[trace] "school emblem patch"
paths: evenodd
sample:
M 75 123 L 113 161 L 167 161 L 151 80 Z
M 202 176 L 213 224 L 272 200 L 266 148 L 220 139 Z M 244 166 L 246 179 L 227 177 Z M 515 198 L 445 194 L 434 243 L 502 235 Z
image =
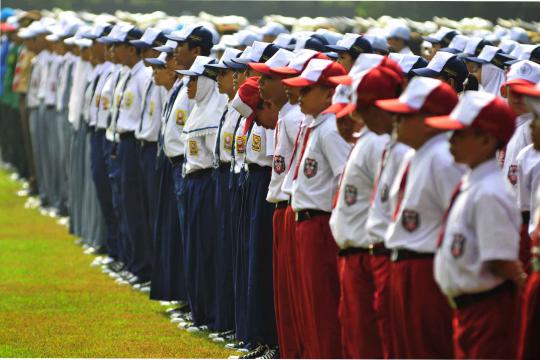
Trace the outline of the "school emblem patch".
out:
M 283 173 L 284 172 L 286 168 L 285 161 L 284 157 L 279 155 L 275 155 L 273 159 L 273 162 L 274 170 L 278 175 Z
M 389 188 L 388 184 L 383 184 L 381 190 L 381 202 L 386 203 L 384 202 L 388 201 L 389 195 Z
M 175 120 L 177 125 L 182 126 L 184 125 L 186 118 L 186 111 L 181 109 L 177 109 L 175 113 Z
M 518 178 L 517 173 L 517 169 L 518 171 L 517 165 L 510 165 L 507 176 L 508 178 L 508 179 L 512 185 L 516 185 Z
M 255 135 L 254 133 L 252 141 L 252 149 L 253 151 L 260 152 L 261 150 L 261 138 L 259 135 Z
M 124 100 L 124 105 L 126 109 L 130 109 L 133 103 L 133 93 L 131 92 L 126 92 Z
M 228 133 L 224 132 L 223 135 L 224 138 L 223 145 L 224 150 L 228 151 L 230 154 L 231 148 L 232 150 L 233 135 L 232 133 Z
M 242 154 L 245 152 L 246 136 L 244 135 L 240 136 L 237 136 L 236 139 L 236 153 L 238 154 Z
M 194 140 L 190 140 L 189 143 L 189 154 L 192 156 L 197 156 L 198 154 L 198 145 L 196 141 Z
M 96 95 L 95 100 L 95 107 L 99 107 L 100 99 L 100 95 Z
M 304 163 L 304 174 L 307 178 L 311 178 L 315 176 L 317 173 L 318 167 L 318 163 L 315 159 L 307 158 L 306 159 Z
M 149 111 L 149 116 L 152 116 L 154 113 L 155 109 L 155 105 L 154 101 L 152 101 L 150 102 Z
M 107 111 L 107 109 L 108 111 L 110 106 L 109 102 L 109 98 L 105 97 L 102 97 L 104 98 L 100 98 L 102 99 L 100 100 L 103 105 L 103 110 Z
M 454 258 L 458 258 L 462 256 L 464 248 L 465 241 L 465 237 L 461 234 L 454 234 L 453 237 L 451 247 L 451 253 Z
M 349 206 L 351 206 L 357 202 L 357 189 L 355 186 L 351 185 L 345 185 L 344 190 L 344 197 L 345 203 Z
M 413 210 L 405 209 L 404 208 L 402 215 L 402 225 L 407 231 L 412 232 L 416 230 L 420 225 L 420 218 L 419 213 Z

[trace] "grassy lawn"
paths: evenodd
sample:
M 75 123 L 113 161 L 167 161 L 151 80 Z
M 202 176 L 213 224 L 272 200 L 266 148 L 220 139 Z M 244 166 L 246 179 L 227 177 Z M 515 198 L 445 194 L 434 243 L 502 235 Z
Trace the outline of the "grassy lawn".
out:
M 25 199 L 14 195 L 21 185 L 10 180 L 6 172 L 0 169 L 0 357 L 91 357 L 96 358 L 119 357 L 142 358 L 225 358 L 232 353 L 206 339 L 207 334 L 193 335 L 178 329 L 162 315 L 163 308 L 159 303 L 148 300 L 147 296 L 116 284 L 98 269 L 89 267 L 93 257 L 82 254 L 81 248 L 73 243 L 74 238 L 68 234 L 66 228 L 56 224 L 55 219 L 41 216 L 38 211 L 24 208 Z

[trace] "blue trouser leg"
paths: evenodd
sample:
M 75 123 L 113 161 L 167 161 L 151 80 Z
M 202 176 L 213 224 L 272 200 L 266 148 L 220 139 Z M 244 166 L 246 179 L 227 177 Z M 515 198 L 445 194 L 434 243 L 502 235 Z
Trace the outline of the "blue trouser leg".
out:
M 246 182 L 246 194 L 247 202 L 251 205 L 246 217 L 249 221 L 248 244 L 247 295 L 247 334 L 249 342 L 276 345 L 277 340 L 274 307 L 273 280 L 273 222 L 274 205 L 266 201 L 266 197 L 271 176 L 271 168 L 260 171 L 250 172 Z
M 103 152 L 104 148 L 105 135 L 103 131 L 96 132 L 91 135 L 91 163 L 92 175 L 95 185 L 98 198 L 107 228 L 106 247 L 108 255 L 114 259 L 118 259 L 118 220 L 115 213 L 112 201 L 112 191 L 111 186 L 107 172 L 106 159 Z
M 151 266 L 149 254 L 151 254 L 151 241 L 150 230 L 147 217 L 145 217 L 141 195 L 141 176 L 136 154 L 136 141 L 134 137 L 128 137 L 121 140 L 118 149 L 118 158 L 120 159 L 121 175 L 121 185 L 120 190 L 121 198 L 120 202 L 122 211 L 125 217 L 128 233 L 129 244 L 131 248 L 131 260 L 127 265 L 131 272 L 136 275 L 143 281 L 148 281 L 151 276 Z
M 238 178 L 236 183 L 237 189 L 233 206 L 237 221 L 233 225 L 237 231 L 233 240 L 235 244 L 235 259 L 234 263 L 235 267 L 235 323 L 236 337 L 240 340 L 247 341 L 247 294 L 247 234 L 249 225 L 249 221 L 246 217 L 249 212 L 249 204 L 245 196 L 245 179 L 246 175 L 243 171 L 234 177 Z
M 185 301 L 187 298 L 185 287 L 185 281 L 183 269 L 183 253 L 180 226 L 173 173 L 173 167 L 161 151 L 156 161 L 159 185 L 157 208 L 157 214 L 155 222 L 155 227 L 153 261 L 152 276 L 150 298 L 156 300 L 161 300 L 165 301 L 178 300 Z
M 141 188 L 144 212 L 150 227 L 150 232 L 152 239 L 155 233 L 156 216 L 157 212 L 158 196 L 158 174 L 156 169 L 157 143 L 145 143 L 145 145 L 139 148 L 138 154 L 139 158 L 139 165 L 141 176 Z M 153 248 L 154 240 L 152 240 L 151 244 Z M 150 258 L 153 255 L 149 254 Z
M 215 170 L 214 175 L 216 188 L 214 205 L 216 212 L 217 226 L 217 230 L 215 252 L 215 258 L 216 270 L 215 274 L 216 284 L 216 330 L 229 330 L 234 328 L 234 294 L 233 271 L 233 249 L 232 226 L 233 213 L 232 206 L 232 198 L 229 189 L 229 185 L 231 174 L 228 168 L 220 168 Z

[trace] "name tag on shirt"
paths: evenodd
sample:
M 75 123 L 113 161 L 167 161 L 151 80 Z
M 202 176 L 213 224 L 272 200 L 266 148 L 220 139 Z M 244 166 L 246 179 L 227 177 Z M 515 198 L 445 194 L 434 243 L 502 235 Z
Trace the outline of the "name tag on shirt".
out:
M 198 145 L 196 141 L 194 140 L 189 140 L 189 154 L 192 156 L 197 156 L 198 154 Z
M 131 92 L 126 92 L 126 93 L 124 97 L 124 106 L 126 109 L 130 109 L 133 103 L 133 93 Z
M 184 125 L 186 118 L 186 111 L 181 109 L 177 109 L 175 113 L 175 120 L 177 125 L 182 126 Z
M 154 101 L 150 101 L 149 111 L 149 115 L 152 116 L 154 114 L 155 106 Z
M 252 150 L 258 152 L 262 151 L 261 150 L 261 138 L 259 135 L 255 135 L 254 133 L 253 137 L 252 146 Z
M 246 139 L 248 138 L 244 135 L 241 135 L 236 137 L 236 149 L 238 154 L 243 154 L 245 151 Z
M 103 110 L 107 111 L 107 109 L 108 111 L 110 106 L 109 102 L 109 98 L 105 97 L 100 100 L 102 100 L 101 102 L 103 106 Z
M 230 133 L 224 132 L 223 135 L 224 139 L 223 148 L 224 150 L 230 153 L 232 149 L 233 135 L 234 134 Z

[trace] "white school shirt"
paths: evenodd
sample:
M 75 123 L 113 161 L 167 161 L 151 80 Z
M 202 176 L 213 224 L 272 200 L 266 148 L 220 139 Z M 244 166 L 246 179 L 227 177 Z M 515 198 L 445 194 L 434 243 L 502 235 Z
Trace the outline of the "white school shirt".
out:
M 289 163 L 300 126 L 304 117 L 303 113 L 301 113 L 299 105 L 292 105 L 287 102 L 280 110 L 278 114 L 278 119 L 275 131 L 275 148 L 272 163 L 272 175 L 266 200 L 271 203 L 275 203 L 288 200 L 290 196 L 282 190 L 282 185 L 286 176 L 290 163 Z
M 170 89 L 165 91 L 164 101 L 161 113 L 161 120 L 160 135 L 164 138 L 165 131 L 167 119 L 169 114 L 168 111 L 172 111 L 171 108 L 172 104 L 169 104 L 175 100 L 171 99 L 174 92 L 176 91 L 177 87 L 182 86 L 183 82 L 178 78 Z
M 368 215 L 372 190 L 384 149 L 390 139 L 389 135 L 377 135 L 365 127 L 359 132 L 359 137 L 350 154 L 340 181 L 336 205 L 330 218 L 330 227 L 335 241 L 340 249 L 366 247 L 370 245 L 366 229 L 366 223 Z
M 233 160 L 231 164 L 231 169 L 232 167 L 234 173 L 238 174 L 244 169 L 246 152 L 247 140 L 247 132 L 245 135 L 243 132 L 245 125 L 246 121 L 246 117 L 241 117 L 239 121 L 238 125 L 234 134 L 234 142 L 233 147 L 234 155 Z
M 187 174 L 204 169 L 212 168 L 214 159 L 214 149 L 216 136 L 216 132 L 211 134 L 203 135 L 186 139 L 185 168 Z
M 170 158 L 178 156 L 183 156 L 185 153 L 185 136 L 182 134 L 184 125 L 195 104 L 194 101 L 189 99 L 187 93 L 187 80 L 181 79 L 184 83 L 176 98 L 168 118 L 166 122 L 163 148 L 166 156 Z
M 274 150 L 274 129 L 267 129 L 253 122 L 253 126 L 248 135 L 245 160 L 246 164 L 255 164 L 266 167 L 271 167 Z
M 409 47 L 406 47 L 402 48 L 399 52 L 399 54 L 412 55 L 413 55 L 415 54 L 411 51 Z
M 534 214 L 540 203 L 537 202 L 535 191 L 536 189 L 540 189 L 540 152 L 535 150 L 532 143 L 520 151 L 517 157 L 518 171 L 517 196 L 518 207 L 521 212 L 530 212 L 530 220 L 528 226 L 528 231 L 531 237 L 532 236 L 535 228 L 535 221 Z
M 47 84 L 49 70 L 51 65 L 52 55 L 48 50 L 44 50 L 39 54 L 42 55 L 39 59 L 42 67 L 41 77 L 39 80 L 38 93 L 38 97 L 39 101 L 44 101 L 47 91 L 48 91 Z
M 454 297 L 460 295 L 487 291 L 494 288 L 504 282 L 504 278 L 494 275 L 489 271 L 487 262 L 495 260 L 507 260 L 512 261 L 518 259 L 520 236 L 520 215 L 514 201 L 512 190 L 505 180 L 495 159 L 480 164 L 474 169 L 470 170 L 463 176 L 461 190 L 454 203 L 448 215 L 445 232 L 441 247 L 437 250 L 434 269 L 435 279 L 444 294 Z
M 385 239 L 386 247 L 393 249 L 400 248 L 425 253 L 435 253 L 437 241 L 441 225 L 441 220 L 450 200 L 452 194 L 461 177 L 465 170 L 463 166 L 455 164 L 453 157 L 450 153 L 447 134 L 439 134 L 429 140 L 420 148 L 414 154 L 410 160 L 410 165 L 404 194 L 397 218 L 388 227 Z M 391 187 L 392 214 L 396 208 L 398 195 L 401 182 L 407 163 L 404 163 Z
M 297 133 L 295 137 L 295 141 L 289 159 L 289 164 L 287 168 L 285 177 L 283 181 L 281 189 L 289 198 L 292 194 L 294 179 L 294 174 L 295 170 L 303 143 L 304 139 L 304 135 L 307 128 L 312 119 L 311 117 L 307 117 L 302 113 L 301 123 Z
M 130 70 L 127 66 L 121 65 L 120 73 L 118 80 L 114 85 L 110 114 L 111 118 L 106 131 L 106 138 L 110 141 L 119 142 L 119 137 L 116 130 L 117 128 L 117 121 L 119 116 L 120 108 L 120 104 L 122 100 L 122 95 L 124 87 L 127 86 L 127 81 L 129 78 Z
M 137 128 L 139 124 L 142 108 L 145 86 L 148 80 L 152 75 L 152 70 L 145 66 L 142 60 L 134 65 L 130 70 L 130 76 L 125 88 L 125 90 L 121 96 L 121 100 L 116 130 L 120 134 L 128 132 L 134 132 Z
M 28 108 L 33 108 L 38 107 L 40 103 L 38 95 L 39 91 L 40 84 L 43 77 L 44 67 L 44 62 L 43 58 L 46 52 L 42 51 L 32 60 L 32 67 L 29 85 L 26 97 L 27 103 Z
M 315 118 L 307 116 L 312 119 L 307 131 L 311 128 L 311 132 L 306 144 L 305 150 L 301 159 L 297 177 L 293 184 L 292 201 L 292 207 L 295 212 L 306 209 L 312 209 L 332 212 L 332 199 L 336 189 L 339 178 L 344 169 L 347 157 L 351 149 L 351 145 L 342 138 L 337 129 L 335 114 L 320 114 Z
M 141 109 L 141 114 L 139 117 L 139 123 L 135 131 L 135 135 L 136 139 L 153 142 L 157 142 L 159 133 L 159 129 L 161 125 L 161 115 L 164 96 L 164 87 L 156 85 L 153 79 L 150 77 L 147 81 L 143 95 Z
M 97 129 L 107 129 L 112 115 L 112 106 L 114 99 L 114 92 L 117 84 L 122 73 L 123 67 L 113 63 L 108 74 L 103 76 L 98 83 L 99 94 L 97 89 L 96 93 L 99 98 L 95 98 L 93 102 L 95 104 L 99 104 L 97 115 Z
M 44 104 L 48 106 L 56 106 L 56 96 L 58 89 L 59 85 L 58 81 L 60 68 L 63 62 L 63 57 L 56 54 L 52 54 L 50 58 L 50 64 L 49 69 L 47 73 L 47 77 L 45 86 L 46 90 L 44 97 Z
M 110 62 L 106 62 L 101 65 L 100 77 L 98 81 L 93 95 L 91 108 L 90 113 L 90 124 L 99 128 L 103 129 L 107 127 L 107 119 L 106 119 L 100 123 L 100 116 L 104 114 L 100 114 L 101 106 L 106 104 L 101 104 L 101 95 L 108 80 L 113 70 L 115 70 L 115 65 Z M 110 102 L 112 90 L 108 97 L 106 106 L 107 108 L 106 113 L 108 114 L 110 110 Z
M 407 161 L 414 154 L 414 150 L 404 144 L 393 141 L 387 144 L 384 159 L 384 166 L 382 171 L 379 175 L 378 182 L 369 211 L 366 227 L 369 239 L 372 244 L 383 242 L 388 227 L 392 220 L 393 209 L 391 205 L 390 196 L 390 188 L 402 164 Z M 381 163 L 379 160 L 378 172 L 381 168 Z
M 216 155 L 218 155 L 217 151 L 219 151 L 219 157 L 219 161 L 223 163 L 231 163 L 232 159 L 232 151 L 234 140 L 234 135 L 236 126 L 241 116 L 239 112 L 232 106 L 231 100 L 227 105 L 228 110 L 222 125 L 221 130 L 216 138 L 216 143 L 214 147 L 216 150 Z M 217 142 L 219 139 L 219 150 L 217 148 L 218 145 Z
M 93 84 L 100 71 L 100 66 L 98 65 L 93 67 L 88 77 L 85 90 L 83 96 L 82 111 L 81 115 L 84 122 L 88 124 L 90 119 L 90 111 L 93 92 Z
M 533 118 L 532 113 L 525 113 L 516 118 L 516 129 L 506 147 L 503 167 L 502 171 L 514 190 L 516 192 L 517 176 L 517 156 L 521 150 L 532 142 L 530 124 Z
M 57 111 L 62 111 L 68 106 L 67 101 L 69 101 L 69 97 L 67 93 L 71 89 L 67 87 L 72 86 L 73 74 L 74 67 L 76 59 L 74 55 L 68 52 L 63 55 L 63 62 L 61 67 L 59 71 L 59 75 L 58 84 L 59 82 L 58 90 L 56 96 L 56 107 Z M 72 82 L 69 84 L 67 83 Z

